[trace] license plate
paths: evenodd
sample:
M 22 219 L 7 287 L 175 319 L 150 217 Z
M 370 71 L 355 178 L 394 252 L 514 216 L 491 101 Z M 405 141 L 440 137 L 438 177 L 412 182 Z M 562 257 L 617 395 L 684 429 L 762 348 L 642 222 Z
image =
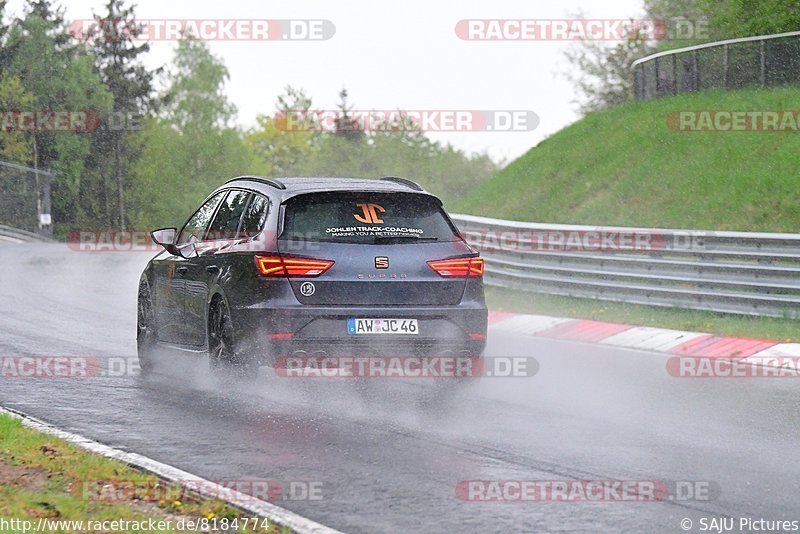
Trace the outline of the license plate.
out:
M 418 335 L 419 332 L 417 319 L 378 319 L 356 318 L 349 318 L 347 321 L 347 329 L 349 334 L 354 335 L 384 334 L 397 335 Z

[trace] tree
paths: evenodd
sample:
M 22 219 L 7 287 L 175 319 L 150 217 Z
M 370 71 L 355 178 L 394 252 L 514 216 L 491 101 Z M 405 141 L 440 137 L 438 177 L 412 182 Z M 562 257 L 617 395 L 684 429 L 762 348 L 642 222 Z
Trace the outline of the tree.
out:
M 93 70 L 94 58 L 81 47 L 71 42 L 62 11 L 54 9 L 48 0 L 28 1 L 24 17 L 14 21 L 8 31 L 3 49 L 4 77 L 17 77 L 25 89 L 33 98 L 31 105 L 36 111 L 65 110 L 102 114 L 111 109 L 111 96 Z M 84 209 L 86 199 L 92 196 L 84 194 L 88 187 L 93 192 L 95 173 L 85 164 L 91 147 L 91 138 L 84 132 L 37 130 L 30 134 L 32 153 L 27 163 L 37 168 L 48 168 L 57 171 L 57 177 L 53 184 L 53 218 L 65 225 L 83 222 L 92 217 L 91 212 Z
M 276 176 L 286 176 L 297 174 L 302 162 L 314 157 L 318 149 L 318 141 L 319 133 L 313 125 L 314 116 L 311 110 L 312 100 L 302 90 L 287 86 L 284 93 L 278 97 L 275 116 L 259 115 L 257 119 L 258 127 L 248 133 L 244 140 L 256 159 L 258 174 Z M 298 127 L 290 126 L 298 123 Z
M 578 93 L 577 103 L 582 113 L 605 109 L 624 103 L 632 98 L 632 80 L 631 65 L 634 61 L 651 53 L 654 49 L 646 40 L 641 32 L 634 30 L 627 39 L 612 46 L 596 41 L 584 40 L 566 51 L 565 56 L 571 68 L 564 76 L 573 84 Z
M 142 227 L 174 226 L 183 223 L 208 191 L 220 185 L 225 179 L 250 172 L 255 163 L 239 131 L 229 126 L 236 109 L 225 97 L 224 84 L 229 74 L 223 62 L 212 54 L 205 42 L 189 39 L 180 40 L 176 49 L 173 62 L 175 68 L 168 76 L 168 86 L 162 98 L 164 105 L 159 114 L 146 122 L 143 130 L 136 135 L 136 145 L 141 154 L 132 167 L 133 186 L 129 196 L 131 203 L 130 216 L 132 224 Z
M 236 107 L 228 101 L 224 93 L 224 85 L 229 77 L 229 71 L 222 61 L 211 53 L 206 43 L 190 37 L 180 40 L 174 56 L 173 65 L 174 71 L 169 75 L 170 86 L 164 98 L 166 118 L 184 133 L 226 128 L 236 113 Z
M 26 164 L 30 161 L 32 154 L 32 147 L 29 139 L 30 134 L 22 131 L 6 130 L 6 125 L 2 123 L 0 137 L 0 159 Z M 18 77 L 12 76 L 0 80 L 0 110 L 25 110 L 31 108 L 34 98 L 22 85 Z
M 335 132 L 342 137 L 350 142 L 355 143 L 363 142 L 366 136 L 357 119 L 353 118 L 350 114 L 352 107 L 347 105 L 348 91 L 344 88 L 339 92 L 340 101 L 337 105 L 340 113 L 335 120 Z
M 702 4 L 702 0 L 644 0 L 644 7 L 648 18 L 660 22 L 662 28 L 666 29 L 666 35 L 652 43 L 654 52 L 658 52 L 695 45 L 713 40 L 712 33 L 710 26 L 712 13 Z
M 135 15 L 133 6 L 125 6 L 124 0 L 107 0 L 104 15 L 94 14 L 95 29 L 103 29 L 114 23 L 117 30 L 113 35 L 107 31 L 91 32 L 97 37 L 91 40 L 92 48 L 96 58 L 96 71 L 113 97 L 114 120 L 108 121 L 94 135 L 94 153 L 103 178 L 105 217 L 111 222 L 110 198 L 112 194 L 108 185 L 110 176 L 116 185 L 117 221 L 120 229 L 126 229 L 126 209 L 125 194 L 129 163 L 135 156 L 132 150 L 130 127 L 154 107 L 152 97 L 154 72 L 149 71 L 139 62 L 139 56 L 149 50 L 149 44 L 136 44 L 135 40 L 142 34 L 142 27 L 134 22 Z
M 0 44 L 3 44 L 0 47 L 0 71 L 4 71 L 9 65 L 15 51 L 14 47 L 10 45 L 7 39 L 10 27 L 5 21 L 5 11 L 7 4 L 7 0 L 0 0 Z
M 441 197 L 445 203 L 457 201 L 497 171 L 499 167 L 485 154 L 468 155 L 450 145 L 443 145 L 432 140 L 400 110 L 388 122 L 370 124 L 370 131 L 359 130 L 364 142 L 356 142 L 336 132 L 323 132 L 315 138 L 316 148 L 310 155 L 298 162 L 299 175 L 331 175 L 373 178 L 380 176 L 403 176 L 418 180 L 427 188 Z
M 711 19 L 712 23 L 712 31 L 715 39 L 733 38 L 796 31 L 800 25 L 800 4 L 795 0 L 761 0 L 757 1 L 749 0 L 697 0 L 698 4 Z

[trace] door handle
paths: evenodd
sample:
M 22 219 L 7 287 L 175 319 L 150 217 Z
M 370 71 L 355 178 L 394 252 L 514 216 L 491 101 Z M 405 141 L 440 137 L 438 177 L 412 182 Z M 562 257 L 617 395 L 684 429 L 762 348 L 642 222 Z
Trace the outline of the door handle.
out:
M 176 272 L 180 273 L 181 274 L 185 274 L 187 271 L 188 273 L 188 267 L 184 266 L 181 266 L 176 268 Z
M 207 273 L 211 274 L 218 273 L 220 269 L 219 268 L 218 266 L 214 265 L 209 265 L 211 266 L 207 266 L 206 269 Z

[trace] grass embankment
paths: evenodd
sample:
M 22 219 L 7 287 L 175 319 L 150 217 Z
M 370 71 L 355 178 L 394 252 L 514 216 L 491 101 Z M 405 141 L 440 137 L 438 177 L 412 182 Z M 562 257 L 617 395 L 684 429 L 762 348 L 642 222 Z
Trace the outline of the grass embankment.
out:
M 800 132 L 681 132 L 668 127 L 667 118 L 671 112 L 686 110 L 800 110 L 800 88 L 773 89 L 690 94 L 644 102 L 633 102 L 608 111 L 593 113 L 551 136 L 471 192 L 466 199 L 450 207 L 452 211 L 515 220 L 555 223 L 777 232 L 800 232 Z
M 24 532 L 23 521 L 30 521 L 33 529 L 39 524 L 45 529 L 40 532 L 155 532 L 147 526 L 149 520 L 170 522 L 171 528 L 159 528 L 156 532 L 184 532 L 177 526 L 187 527 L 189 521 L 196 522 L 204 518 L 213 526 L 215 518 L 218 526 L 225 519 L 246 518 L 245 514 L 220 501 L 208 500 L 189 495 L 178 486 L 164 483 L 154 476 L 137 471 L 120 462 L 95 455 L 69 443 L 24 427 L 20 421 L 0 414 L 0 532 Z M 271 533 L 290 532 L 261 520 L 256 527 L 238 531 Z M 104 529 L 87 528 L 90 521 L 119 521 L 118 526 L 123 528 L 122 521 L 129 521 L 123 529 L 108 523 Z M 62 522 L 82 520 L 85 524 L 82 530 Z M 134 522 L 141 522 L 142 528 L 136 528 Z M 251 517 L 250 528 L 256 522 Z

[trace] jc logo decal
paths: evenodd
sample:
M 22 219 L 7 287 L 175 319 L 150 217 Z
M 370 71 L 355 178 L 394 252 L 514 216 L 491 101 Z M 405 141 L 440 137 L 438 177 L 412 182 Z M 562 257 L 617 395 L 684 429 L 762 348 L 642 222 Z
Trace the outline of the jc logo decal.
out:
M 354 218 L 361 223 L 370 224 L 381 224 L 384 222 L 380 217 L 379 212 L 384 214 L 385 210 L 381 205 L 370 203 L 360 203 L 356 205 L 361 209 L 362 213 L 360 214 L 354 214 Z

